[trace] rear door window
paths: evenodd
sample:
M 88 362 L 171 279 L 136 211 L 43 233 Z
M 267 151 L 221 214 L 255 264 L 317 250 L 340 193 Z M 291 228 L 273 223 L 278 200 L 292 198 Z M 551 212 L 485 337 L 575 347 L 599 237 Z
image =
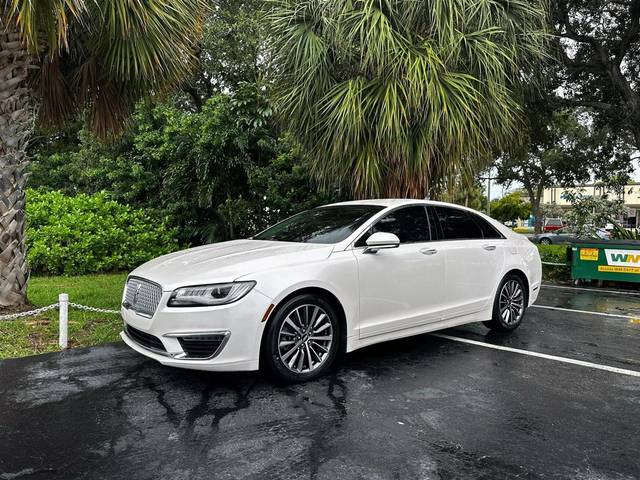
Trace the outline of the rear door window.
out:
M 482 232 L 483 238 L 488 239 L 501 239 L 505 237 L 493 226 L 486 220 L 480 216 L 471 212 L 467 212 L 478 226 Z
M 434 206 L 433 211 L 435 212 L 436 222 L 439 228 L 439 238 L 443 240 L 483 239 L 482 230 L 467 211 L 450 207 L 438 206 Z

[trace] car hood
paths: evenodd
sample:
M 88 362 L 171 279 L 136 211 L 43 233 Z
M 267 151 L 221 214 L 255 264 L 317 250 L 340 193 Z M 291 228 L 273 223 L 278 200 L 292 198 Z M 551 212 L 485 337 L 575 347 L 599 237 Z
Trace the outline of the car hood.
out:
M 202 246 L 176 252 L 156 258 L 135 269 L 131 274 L 151 280 L 161 285 L 166 292 L 182 286 L 233 281 L 239 277 L 268 269 L 321 260 L 328 257 L 333 249 L 333 245 L 253 240 L 236 240 Z

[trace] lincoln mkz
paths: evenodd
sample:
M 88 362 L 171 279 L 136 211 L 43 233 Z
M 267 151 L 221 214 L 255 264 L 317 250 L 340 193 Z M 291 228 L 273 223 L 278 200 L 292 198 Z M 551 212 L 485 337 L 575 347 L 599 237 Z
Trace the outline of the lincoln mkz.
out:
M 120 337 L 134 350 L 167 366 L 214 371 L 248 371 L 262 368 L 287 381 L 305 381 L 320 375 L 328 369 L 337 356 L 372 344 L 480 321 L 491 329 L 504 332 L 513 330 L 521 324 L 527 308 L 536 300 L 541 282 L 541 263 L 537 248 L 529 240 L 486 216 L 464 207 L 439 202 L 412 200 L 368 200 L 333 204 L 305 211 L 275 225 L 249 239 L 211 244 L 172 253 L 145 263 L 131 273 L 126 282 L 121 312 L 125 325 Z

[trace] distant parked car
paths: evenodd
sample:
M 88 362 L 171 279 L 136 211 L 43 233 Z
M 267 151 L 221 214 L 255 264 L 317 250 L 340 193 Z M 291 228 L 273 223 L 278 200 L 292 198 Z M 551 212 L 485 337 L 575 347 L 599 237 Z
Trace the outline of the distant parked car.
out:
M 564 224 L 561 218 L 550 218 L 546 219 L 543 227 L 543 231 L 546 232 L 550 232 L 558 230 L 564 227 Z
M 564 227 L 552 232 L 546 232 L 535 235 L 530 239 L 535 243 L 551 245 L 549 244 L 559 244 L 568 243 L 579 238 L 587 238 L 595 236 L 598 240 L 608 240 L 610 237 L 610 233 L 601 228 L 595 229 L 592 234 L 592 230 L 586 229 L 580 234 L 574 227 Z

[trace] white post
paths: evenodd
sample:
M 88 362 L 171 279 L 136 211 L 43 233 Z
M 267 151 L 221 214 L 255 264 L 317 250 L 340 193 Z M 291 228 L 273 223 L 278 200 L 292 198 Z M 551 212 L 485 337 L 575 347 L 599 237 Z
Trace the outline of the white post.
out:
M 61 349 L 66 349 L 68 345 L 68 294 L 62 292 L 59 296 L 59 345 Z

